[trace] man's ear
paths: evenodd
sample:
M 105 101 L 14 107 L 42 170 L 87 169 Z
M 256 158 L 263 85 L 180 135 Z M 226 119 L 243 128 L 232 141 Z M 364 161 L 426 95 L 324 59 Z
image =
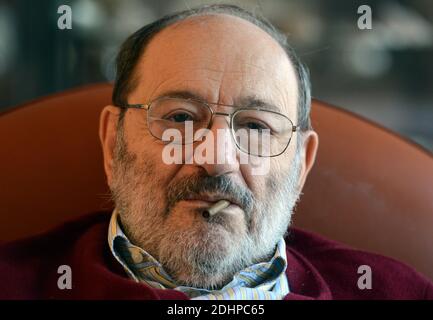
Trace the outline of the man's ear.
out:
M 302 152 L 301 161 L 302 161 L 301 166 L 301 170 L 298 187 L 300 192 L 303 188 L 307 177 L 314 164 L 319 143 L 319 138 L 317 133 L 313 130 L 309 130 L 309 131 L 302 133 L 301 142 L 303 145 L 301 148 L 300 152 Z
M 120 111 L 120 109 L 111 105 L 107 105 L 102 111 L 100 115 L 99 128 L 99 136 L 102 148 L 103 154 L 104 168 L 106 175 L 108 185 L 111 186 L 113 170 L 114 149 L 116 145 L 117 129 L 118 122 Z

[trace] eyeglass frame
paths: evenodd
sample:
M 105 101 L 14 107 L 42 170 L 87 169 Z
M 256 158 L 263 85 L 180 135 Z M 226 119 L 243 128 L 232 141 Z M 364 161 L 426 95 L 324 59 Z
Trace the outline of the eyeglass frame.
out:
M 263 111 L 276 114 L 284 117 L 290 122 L 291 126 L 291 132 L 299 132 L 300 126 L 293 124 L 292 120 L 282 113 L 267 109 L 258 107 L 244 107 L 233 105 L 209 102 L 193 98 L 184 98 L 165 96 L 160 96 L 147 103 L 143 104 L 132 104 L 118 105 L 119 108 L 124 109 L 137 109 L 144 110 L 148 111 L 147 116 L 147 123 L 148 129 L 151 135 L 158 140 L 163 141 L 161 138 L 155 136 L 149 128 L 149 111 L 153 103 L 159 100 L 166 99 L 175 99 L 187 101 L 192 101 L 200 104 L 205 106 L 210 112 L 211 116 L 208 124 L 206 129 L 210 130 L 211 126 L 212 127 L 214 116 L 219 115 L 224 116 L 228 116 L 230 121 L 229 124 L 232 138 L 236 145 L 239 150 L 250 155 L 261 157 L 268 157 L 270 158 L 279 156 L 285 152 L 290 144 L 293 134 L 291 134 L 290 138 L 287 143 L 283 150 L 279 153 L 275 155 L 268 156 L 258 155 L 251 154 L 251 153 L 242 149 L 236 140 L 234 135 L 235 133 L 233 125 L 233 119 L 236 114 L 241 111 L 250 110 Z M 216 112 L 210 105 L 220 106 L 227 107 L 239 107 L 231 113 Z M 191 143 L 198 142 L 199 141 L 194 141 Z

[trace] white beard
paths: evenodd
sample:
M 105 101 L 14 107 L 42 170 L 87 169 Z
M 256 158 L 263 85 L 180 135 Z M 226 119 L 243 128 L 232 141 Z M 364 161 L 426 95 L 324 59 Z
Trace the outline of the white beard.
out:
M 192 225 L 187 229 L 179 229 L 169 224 L 163 214 L 166 209 L 164 196 L 155 192 L 160 186 L 152 167 L 147 166 L 144 170 L 136 167 L 134 158 L 129 155 L 117 157 L 113 178 L 112 191 L 114 199 L 124 230 L 131 242 L 142 248 L 158 260 L 178 285 L 183 285 L 208 289 L 217 289 L 229 282 L 236 273 L 253 264 L 268 259 L 274 254 L 277 242 L 285 235 L 291 222 L 291 216 L 299 196 L 297 185 L 300 165 L 300 155 L 298 151 L 290 172 L 285 181 L 280 181 L 275 177 L 270 177 L 272 191 L 268 189 L 268 196 L 265 201 L 255 201 L 252 211 L 253 222 L 249 231 L 246 227 L 239 232 L 234 232 L 223 220 L 218 223 L 204 223 Z

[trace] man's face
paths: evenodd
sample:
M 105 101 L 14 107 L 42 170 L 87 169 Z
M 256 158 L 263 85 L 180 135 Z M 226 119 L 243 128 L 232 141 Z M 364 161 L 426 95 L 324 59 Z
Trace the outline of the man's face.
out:
M 276 243 L 284 234 L 290 222 L 292 210 L 298 197 L 305 168 L 302 144 L 297 153 L 296 146 L 300 138 L 296 132 L 286 152 L 276 158 L 255 158 L 254 162 L 270 161 L 269 173 L 262 175 L 253 175 L 253 165 L 239 162 L 240 152 L 228 134 L 225 141 L 217 141 L 226 144 L 223 164 L 165 164 L 162 157 L 165 144 L 151 135 L 147 128 L 146 110 L 128 109 L 121 128 L 116 132 L 111 162 L 108 143 L 103 144 L 108 179 L 125 232 L 133 243 L 141 247 L 160 261 L 168 273 L 180 284 L 205 288 L 217 288 L 228 282 L 236 272 L 252 264 L 269 258 L 274 252 Z M 237 105 L 247 97 L 254 97 L 278 107 L 279 111 L 297 123 L 297 80 L 291 64 L 283 50 L 269 35 L 249 22 L 230 16 L 219 15 L 191 18 L 166 28 L 154 37 L 135 69 L 137 86 L 128 98 L 130 104 L 146 103 L 173 91 L 190 92 L 208 101 L 228 105 Z M 230 206 L 208 220 L 200 213 L 220 199 L 230 199 Z M 216 138 L 218 129 L 229 129 L 229 117 L 216 116 L 210 128 Z M 217 111 L 230 113 L 234 111 L 232 107 L 212 106 Z M 111 117 L 111 122 L 117 121 L 117 117 Z M 201 142 L 193 144 L 195 149 Z

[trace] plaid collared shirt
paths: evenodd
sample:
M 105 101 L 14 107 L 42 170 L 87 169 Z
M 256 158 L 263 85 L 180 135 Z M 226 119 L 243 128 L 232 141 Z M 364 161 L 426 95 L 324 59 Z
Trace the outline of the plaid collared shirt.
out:
M 137 282 L 142 282 L 152 287 L 160 289 L 171 289 L 178 290 L 188 295 L 191 299 L 214 300 L 279 300 L 289 293 L 289 287 L 285 271 L 287 267 L 286 252 L 285 242 L 283 238 L 279 241 L 274 255 L 270 261 L 258 263 L 244 269 L 235 274 L 232 281 L 219 290 L 210 290 L 176 285 L 175 281 L 165 272 L 161 264 L 147 252 L 131 243 L 121 229 L 116 211 L 114 209 L 110 222 L 108 233 L 108 241 L 111 251 L 116 259 L 123 267 L 128 275 Z

